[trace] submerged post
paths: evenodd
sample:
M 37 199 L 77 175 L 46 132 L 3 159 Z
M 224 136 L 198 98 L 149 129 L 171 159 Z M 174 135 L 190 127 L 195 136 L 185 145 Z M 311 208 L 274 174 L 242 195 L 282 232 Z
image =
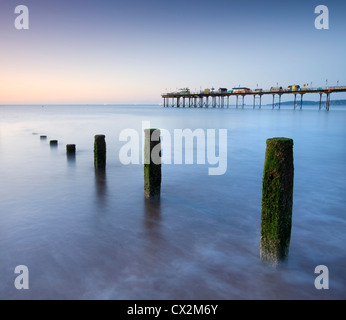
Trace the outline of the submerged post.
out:
M 144 160 L 144 187 L 145 197 L 148 199 L 159 199 L 161 191 L 161 151 L 160 130 L 156 129 L 146 129 L 145 132 Z
M 97 135 L 95 136 L 94 149 L 94 161 L 95 169 L 105 169 L 106 167 L 106 148 L 105 135 Z
M 76 145 L 74 144 L 70 144 L 66 145 L 66 152 L 68 156 L 75 156 L 76 152 Z
M 263 180 L 262 210 L 261 231 L 261 245 L 260 251 L 261 259 L 275 265 L 284 260 L 288 256 L 291 235 L 292 221 L 293 191 L 294 170 L 293 155 L 293 140 L 286 138 L 275 138 L 267 140 L 267 146 Z
M 58 141 L 56 140 L 50 140 L 50 146 L 53 147 L 57 147 L 58 145 Z

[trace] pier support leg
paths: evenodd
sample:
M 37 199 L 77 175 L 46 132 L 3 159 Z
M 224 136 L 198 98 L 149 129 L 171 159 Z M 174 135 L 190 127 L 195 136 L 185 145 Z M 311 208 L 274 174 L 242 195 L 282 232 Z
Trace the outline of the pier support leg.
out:
M 300 110 L 302 110 L 303 104 L 303 94 L 301 94 L 301 99 Z
M 261 246 L 260 251 L 261 259 L 275 265 L 286 258 L 288 254 L 291 235 L 292 221 L 293 191 L 294 174 L 293 151 L 293 140 L 284 138 L 267 139 L 266 161 L 265 161 L 263 183 L 262 208 L 261 233 Z
M 161 151 L 160 130 L 156 129 L 145 129 L 144 164 L 144 191 L 146 199 L 160 199 L 161 187 Z
M 261 104 L 262 95 L 260 95 L 260 103 L 259 107 L 261 110 L 261 106 L 262 102 Z
M 275 105 L 275 96 L 273 93 L 273 100 L 272 109 L 274 109 Z
M 328 112 L 330 109 L 330 93 L 327 93 L 326 109 Z
M 106 167 L 106 148 L 105 135 L 97 135 L 95 136 L 94 149 L 94 163 L 95 169 L 99 169 L 104 170 Z
M 319 106 L 319 110 L 321 110 L 322 104 L 322 93 L 320 93 L 320 97 Z
M 238 94 L 236 97 L 236 108 L 238 108 L 238 104 L 239 96 Z
M 253 109 L 255 109 L 256 101 L 256 95 L 252 96 L 254 97 L 253 105 Z
M 279 98 L 279 109 L 281 109 L 281 99 L 282 95 L 280 93 Z
M 294 94 L 294 109 L 296 109 L 297 103 L 297 94 Z

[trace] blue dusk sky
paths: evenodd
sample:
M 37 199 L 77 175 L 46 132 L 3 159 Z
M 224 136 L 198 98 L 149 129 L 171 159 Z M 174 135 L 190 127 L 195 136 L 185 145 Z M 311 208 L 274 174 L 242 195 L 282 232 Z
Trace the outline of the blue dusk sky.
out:
M 243 86 L 269 88 L 278 84 L 285 87 L 291 84 L 311 83 L 315 87 L 329 85 L 346 85 L 346 1 L 335 0 L 317 1 L 309 0 L 273 1 L 177 0 L 173 1 L 141 0 L 112 1 L 104 0 L 0 0 L 0 104 L 10 104 L 109 103 L 161 103 L 161 93 L 183 87 L 188 87 L 192 90 L 196 89 Z M 316 30 L 315 25 L 315 7 L 322 4 L 329 8 L 329 30 Z M 26 5 L 29 10 L 29 30 L 16 30 L 14 23 L 17 16 L 14 12 L 17 5 Z M 333 99 L 345 99 L 344 94 L 334 95 Z

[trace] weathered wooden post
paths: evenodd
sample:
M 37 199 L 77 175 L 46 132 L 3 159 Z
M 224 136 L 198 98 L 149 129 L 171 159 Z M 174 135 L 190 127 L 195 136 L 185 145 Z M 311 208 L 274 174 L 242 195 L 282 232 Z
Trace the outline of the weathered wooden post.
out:
M 97 135 L 95 136 L 94 149 L 94 161 L 95 169 L 105 169 L 106 167 L 106 148 L 105 135 Z
M 161 151 L 160 130 L 156 129 L 146 129 L 145 132 L 144 158 L 144 185 L 145 197 L 148 199 L 160 199 L 161 187 Z
M 57 147 L 58 145 L 58 141 L 56 140 L 50 140 L 50 146 L 53 147 Z
M 293 140 L 286 138 L 274 138 L 267 140 L 266 158 L 265 160 L 263 182 L 262 209 L 261 232 L 261 246 L 260 251 L 261 259 L 275 265 L 284 260 L 288 256 L 291 235 L 292 221 L 293 192 L 294 174 L 293 151 Z
M 41 135 L 40 138 L 40 140 L 46 140 L 47 138 L 47 136 L 43 135 Z
M 66 147 L 66 152 L 68 156 L 75 156 L 76 152 L 76 145 L 74 144 L 67 144 Z

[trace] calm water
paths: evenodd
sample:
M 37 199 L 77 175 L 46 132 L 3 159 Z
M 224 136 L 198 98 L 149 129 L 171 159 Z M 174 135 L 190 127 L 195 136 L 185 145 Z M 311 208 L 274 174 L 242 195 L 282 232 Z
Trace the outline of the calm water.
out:
M 346 299 L 346 196 L 346 107 L 333 108 L 329 113 L 307 108 L 302 111 L 290 108 L 278 110 L 226 109 L 166 109 L 161 107 L 89 106 L 69 106 L 31 107 L 0 107 L 0 299 Z M 118 141 L 122 129 L 131 128 L 141 131 L 143 120 L 150 121 L 152 127 L 164 128 L 172 132 L 177 128 L 228 129 L 228 170 L 224 176 L 208 176 L 208 165 L 163 165 L 162 199 L 159 204 L 145 201 L 143 195 L 143 165 L 123 166 L 119 160 L 119 150 L 126 143 Z M 286 136 L 294 139 L 295 173 L 294 205 L 292 237 L 288 261 L 277 269 L 264 265 L 259 259 L 262 179 L 266 139 L 274 136 Z M 93 138 L 95 134 L 105 134 L 107 145 L 107 170 L 105 175 L 95 173 L 93 165 Z M 30 272 L 30 290 L 17 291 L 14 286 L 14 268 L 19 265 L 26 265 Z M 315 268 L 319 265 L 327 265 L 330 273 L 330 290 L 320 291 L 315 289 Z M 76 161 L 67 161 L 64 146 L 69 143 L 77 144 Z M 51 149 L 48 142 L 51 138 L 59 140 L 59 148 Z M 40 141 L 40 134 L 48 135 L 48 141 Z

